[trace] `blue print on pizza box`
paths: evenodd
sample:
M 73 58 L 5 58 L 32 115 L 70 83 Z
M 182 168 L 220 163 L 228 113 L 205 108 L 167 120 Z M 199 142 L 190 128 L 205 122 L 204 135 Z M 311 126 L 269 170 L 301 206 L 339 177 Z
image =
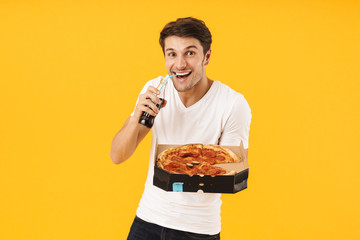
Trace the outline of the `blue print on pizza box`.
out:
M 183 187 L 184 183 L 182 182 L 174 182 L 173 185 L 173 192 L 183 192 Z

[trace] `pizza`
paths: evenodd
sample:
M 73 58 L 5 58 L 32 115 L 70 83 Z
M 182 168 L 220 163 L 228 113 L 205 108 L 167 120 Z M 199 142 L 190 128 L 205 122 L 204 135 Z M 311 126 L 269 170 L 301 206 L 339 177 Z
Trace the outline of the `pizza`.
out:
M 242 160 L 228 148 L 222 146 L 216 145 L 190 144 L 177 147 L 167 149 L 159 154 L 157 160 L 157 166 L 171 173 L 183 174 L 187 174 L 191 176 L 196 175 L 209 175 L 213 176 L 220 175 L 230 175 L 235 173 L 232 171 L 228 171 L 218 166 L 214 166 L 215 164 L 240 162 Z

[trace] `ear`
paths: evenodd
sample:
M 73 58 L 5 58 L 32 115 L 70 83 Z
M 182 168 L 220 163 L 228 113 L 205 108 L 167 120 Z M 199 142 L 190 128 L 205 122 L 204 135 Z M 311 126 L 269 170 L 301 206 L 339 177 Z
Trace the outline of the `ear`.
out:
M 211 49 L 209 49 L 205 55 L 204 61 L 205 59 L 204 64 L 205 66 L 209 64 L 211 53 Z

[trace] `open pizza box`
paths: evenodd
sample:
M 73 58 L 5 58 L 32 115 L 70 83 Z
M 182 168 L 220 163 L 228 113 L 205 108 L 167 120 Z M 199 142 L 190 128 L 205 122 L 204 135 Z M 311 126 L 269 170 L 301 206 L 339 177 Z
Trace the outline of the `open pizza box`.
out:
M 159 154 L 166 149 L 179 146 L 177 145 L 164 145 L 156 143 L 154 166 L 154 171 L 153 184 L 158 187 L 166 191 L 177 192 L 196 192 L 219 193 L 235 193 L 247 188 L 247 183 L 249 168 L 245 151 L 242 141 L 239 146 L 223 146 L 230 149 L 241 159 L 240 162 L 235 163 L 215 164 L 215 165 L 223 168 L 229 171 L 233 171 L 231 175 L 219 175 L 215 176 L 205 175 L 196 175 L 190 176 L 186 174 L 181 174 L 171 173 L 156 166 L 156 161 Z

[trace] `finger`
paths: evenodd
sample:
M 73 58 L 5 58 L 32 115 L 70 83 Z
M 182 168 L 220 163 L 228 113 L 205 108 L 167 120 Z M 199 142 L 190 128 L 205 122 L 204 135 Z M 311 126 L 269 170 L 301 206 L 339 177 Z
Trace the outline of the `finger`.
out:
M 144 113 L 142 112 L 145 112 L 153 116 L 156 116 L 157 114 L 157 112 L 150 108 L 146 105 L 138 105 L 136 108 L 136 112 L 138 116 L 142 116 L 140 115 Z
M 156 113 L 160 112 L 159 111 L 159 107 L 157 106 L 160 106 L 155 104 L 157 103 L 154 103 L 149 97 L 147 100 L 146 98 L 145 106 L 146 106 L 151 109 Z
M 152 86 L 149 86 L 147 90 L 148 91 L 154 93 L 152 94 L 159 95 L 160 93 L 160 91 L 156 88 Z
M 145 93 L 145 96 L 151 98 L 156 104 L 160 104 L 163 102 L 159 99 L 158 95 L 160 94 L 160 91 L 158 89 L 151 86 L 150 85 L 148 89 Z
M 155 104 L 160 105 L 162 104 L 162 100 L 157 96 L 153 96 L 151 97 L 148 98 Z
M 159 111 L 159 109 L 153 101 L 149 98 L 146 99 L 138 102 L 138 106 L 141 107 L 142 110 L 148 112 L 147 108 L 148 109 L 150 109 L 150 112 L 149 113 L 153 112 L 153 113 L 157 114 Z
M 145 92 L 144 94 L 140 95 L 139 100 L 139 102 L 140 104 L 148 100 L 149 99 L 155 104 L 159 104 L 159 106 L 162 102 L 159 97 L 154 94 L 151 92 Z
M 153 110 L 146 106 L 141 105 L 141 106 L 138 107 L 138 109 L 141 113 L 142 114 L 144 112 L 151 114 L 150 115 L 155 117 L 157 114 L 157 112 L 153 111 Z

